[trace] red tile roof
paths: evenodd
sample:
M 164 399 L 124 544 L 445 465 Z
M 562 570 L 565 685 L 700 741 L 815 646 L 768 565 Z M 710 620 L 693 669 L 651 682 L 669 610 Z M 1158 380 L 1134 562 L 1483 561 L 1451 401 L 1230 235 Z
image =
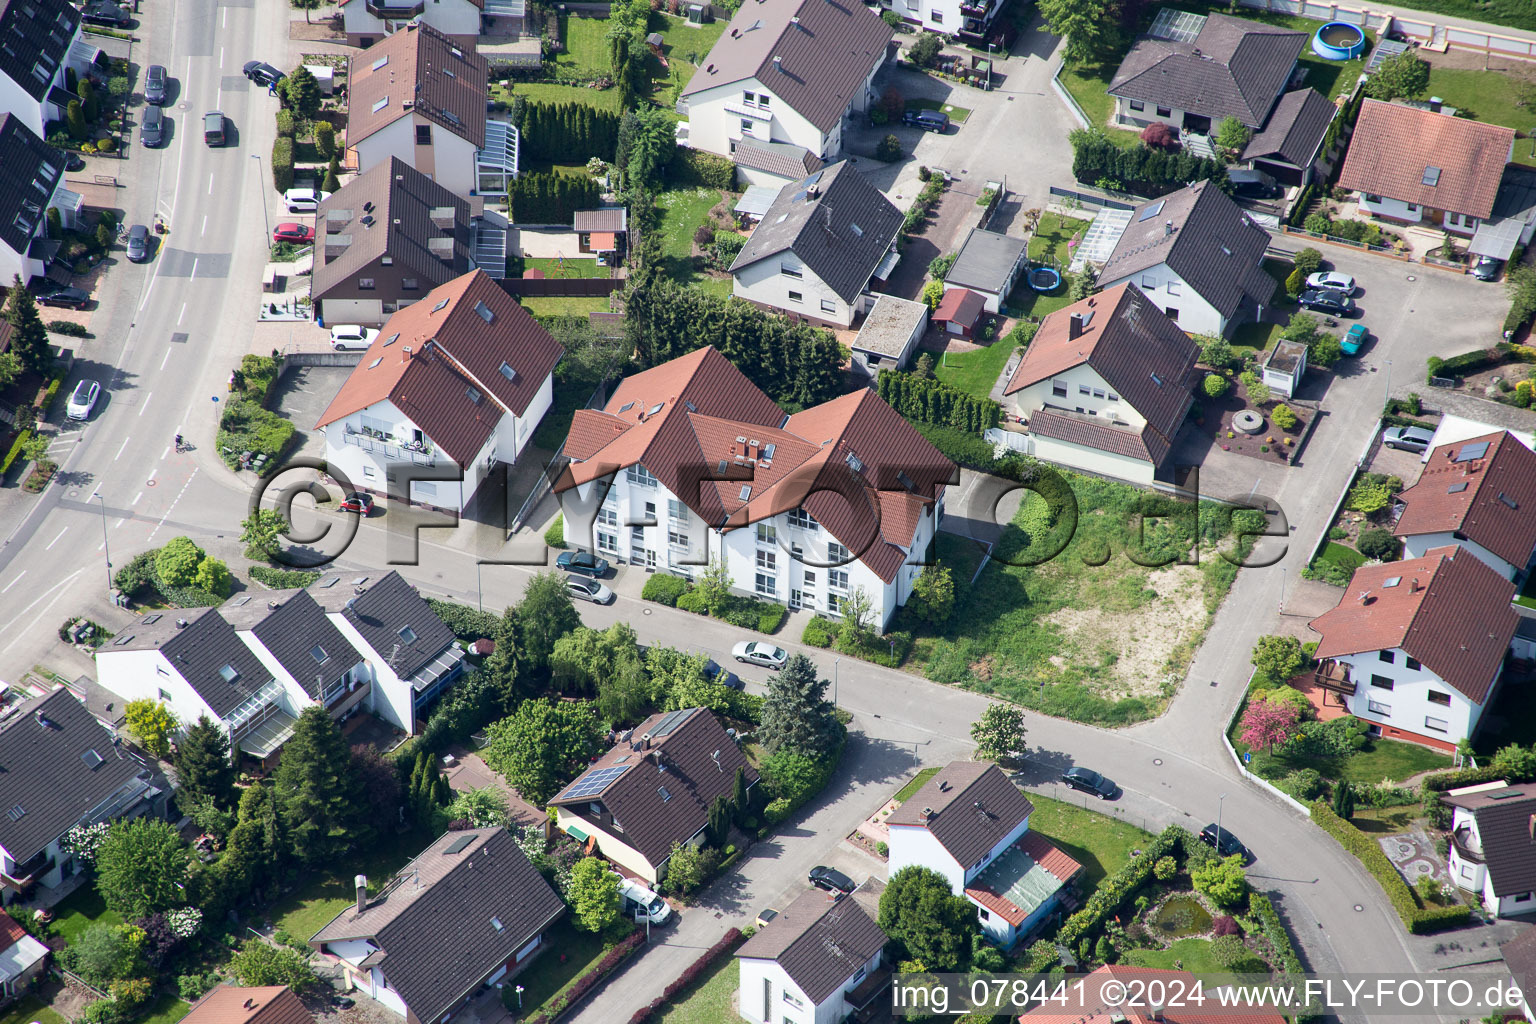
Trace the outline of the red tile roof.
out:
M 23 927 L 6 913 L 0 910 L 0 950 L 7 950 L 28 934 Z
M 415 23 L 382 39 L 364 52 L 352 57 L 349 68 L 347 145 L 354 148 L 359 142 L 402 117 L 416 112 L 480 148 L 485 145 L 489 63 L 471 47 L 464 47 L 429 25 Z
M 563 353 L 563 349 L 509 294 L 478 269 L 430 291 L 423 299 L 394 313 L 316 424 L 321 428 L 388 399 L 440 448 L 463 467 L 473 460 L 507 411 L 522 417 Z M 515 374 L 511 381 L 500 370 L 504 362 Z
M 946 291 L 932 318 L 936 321 L 949 321 L 956 322 L 966 327 L 973 325 L 984 309 L 985 299 L 980 294 L 964 288 L 955 288 Z
M 1124 991 L 1118 1001 L 1085 1010 L 1076 1005 L 1077 995 L 1069 1012 L 1050 1002 L 1018 1017 L 1022 1024 L 1151 1024 L 1154 1018 L 1124 1005 Z M 1241 1011 L 1224 1012 L 1217 1006 L 1203 1006 L 1192 1013 L 1174 1008 L 1166 1009 L 1158 1019 L 1164 1024 L 1285 1024 L 1285 1018 L 1278 1013 L 1264 1013 L 1244 1007 Z M 1195 976 L 1189 972 L 1121 965 L 1102 966 L 1085 977 L 1087 999 L 1097 994 L 1096 984 L 1112 980 L 1122 982 L 1136 979 L 1167 984 L 1182 980 L 1186 990 L 1194 990 Z M 1220 1002 L 1207 996 L 1207 1002 Z
M 1393 532 L 1400 537 L 1456 531 L 1518 568 L 1525 568 L 1536 545 L 1536 454 L 1505 430 L 1434 448 L 1416 483 L 1399 495 L 1406 507 Z
M 1515 586 L 1464 548 L 1449 546 L 1431 550 L 1425 557 L 1358 568 L 1338 606 L 1309 623 L 1322 637 L 1315 655 L 1319 660 L 1381 650 L 1401 649 L 1474 702 L 1483 703 L 1518 626 L 1518 616 L 1511 606 Z
M 623 380 L 603 410 L 580 410 L 575 414 L 565 452 L 573 459 L 555 488 L 561 492 L 639 463 L 714 529 L 739 529 L 801 507 L 885 581 L 892 581 L 906 560 L 916 525 L 956 475 L 956 467 L 872 391 L 863 389 L 788 417 L 720 352 L 707 347 Z
M 1366 99 L 1362 105 L 1339 179 L 1341 187 L 1432 208 L 1484 218 L 1490 217 L 1515 135 L 1512 129 L 1395 103 Z M 1425 183 L 1438 174 L 1435 184 Z
M 216 987 L 192 1007 L 183 1019 L 190 1024 L 314 1024 L 314 1019 L 298 996 L 284 986 L 241 987 L 227 984 Z

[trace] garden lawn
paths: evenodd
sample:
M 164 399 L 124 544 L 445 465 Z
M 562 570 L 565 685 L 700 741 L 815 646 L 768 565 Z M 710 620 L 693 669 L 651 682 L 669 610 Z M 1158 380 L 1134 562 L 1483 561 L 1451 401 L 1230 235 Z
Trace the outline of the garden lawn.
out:
M 697 67 L 727 27 L 727 21 L 718 19 L 705 25 L 690 26 L 684 17 L 653 13 L 649 19 L 648 32 L 659 32 L 663 38 L 663 51 L 667 56 L 670 63 L 684 62 Z
M 106 908 L 104 902 L 93 884 L 87 883 L 79 887 L 54 908 L 56 926 L 60 935 L 70 944 L 77 943 L 82 933 L 92 925 L 98 923 L 114 925 L 123 923 L 123 918 L 117 913 Z
M 602 939 L 596 934 L 575 929 L 567 917 L 550 928 L 544 946 L 545 950 L 517 979 L 523 987 L 522 1004 L 530 1018 L 551 998 L 563 991 L 601 957 L 606 950 Z
M 1515 603 L 1527 607 L 1536 608 L 1536 573 L 1532 573 L 1515 599 Z
M 894 795 L 893 799 L 900 803 L 904 802 L 909 799 L 934 775 L 940 770 L 935 766 L 922 769 Z
M 1192 937 L 1176 941 L 1167 950 L 1137 949 L 1127 951 L 1122 958 L 1122 963 L 1150 968 L 1171 969 L 1179 968 L 1185 971 L 1196 973 L 1224 973 L 1226 969 L 1215 961 L 1211 954 L 1211 941 L 1204 938 Z M 1181 961 L 1177 966 L 1174 961 Z
M 660 211 L 660 229 L 668 276 L 680 284 L 695 284 L 707 280 L 706 275 L 696 273 L 693 268 L 691 252 L 694 231 L 707 222 L 710 210 L 722 200 L 718 190 L 700 187 L 692 189 L 666 192 L 657 197 L 656 204 Z
M 999 338 L 987 347 L 959 353 L 944 353 L 934 368 L 935 377 L 944 382 L 983 399 L 988 398 L 1015 347 Z
M 617 89 L 600 90 L 583 87 L 537 82 L 533 83 L 515 82 L 510 90 L 505 82 L 492 84 L 491 100 L 509 104 L 513 92 L 530 100 L 547 103 L 571 102 L 585 104 L 597 109 L 618 113 L 620 109 L 619 97 Z
M 935 540 L 935 556 L 942 566 L 950 569 L 957 590 L 967 586 L 979 567 L 983 552 L 977 542 L 941 530 Z
M 1330 562 L 1352 572 L 1357 569 L 1368 561 L 1367 557 L 1355 549 L 1336 542 L 1330 541 L 1326 545 L 1319 557 L 1323 560 Z
M 1133 850 L 1143 848 L 1154 838 L 1151 834 L 1116 818 L 1079 807 L 1070 803 L 1030 793 L 1029 798 L 1035 808 L 1030 818 L 1030 829 L 1046 837 L 1084 866 L 1085 889 L 1091 890 L 1107 875 L 1116 872 L 1131 860 Z
M 52 1009 L 31 993 L 24 995 L 0 1017 L 0 1024 L 67 1024 L 66 1019 Z
M 1052 264 L 1063 270 L 1071 262 L 1072 248 L 1068 243 L 1075 238 L 1080 239 L 1090 225 L 1092 220 L 1067 217 L 1053 213 L 1045 213 L 1041 217 L 1028 246 L 1028 257 L 1032 262 Z
M 528 270 L 535 269 L 541 270 L 547 278 L 602 278 L 610 276 L 607 267 L 599 266 L 595 258 L 566 258 L 562 260 L 555 258 L 524 258 L 523 263 L 525 277 Z
M 608 74 L 611 70 L 606 39 L 609 19 L 603 18 L 580 17 L 563 14 L 559 16 L 559 29 L 564 51 L 555 58 L 556 65 L 569 67 L 593 76 Z
M 946 113 L 952 122 L 964 123 L 972 113 L 970 109 L 936 100 L 925 98 L 916 98 L 905 101 L 906 110 L 934 110 Z
M 304 886 L 275 903 L 267 914 L 276 929 L 283 929 L 305 942 L 355 899 L 354 877 L 359 873 L 371 878 L 374 892 L 378 891 L 429 841 L 412 832 L 401 836 L 390 836 L 375 843 L 369 853 L 339 866 L 334 871 L 314 874 Z
M 1236 329 L 1231 345 L 1235 357 L 1241 357 L 1250 353 L 1257 357 L 1267 352 L 1284 327 L 1282 324 L 1246 322 Z
M 1325 778 L 1335 780 L 1345 779 L 1361 787 L 1379 785 L 1385 778 L 1397 783 L 1425 771 L 1450 768 L 1453 762 L 1449 756 L 1420 745 L 1395 740 L 1377 739 L 1369 741 L 1365 748 L 1348 756 L 1307 756 L 1282 750 L 1272 754 L 1251 748 L 1236 738 L 1241 729 L 1240 721 L 1234 721 L 1229 737 L 1239 755 L 1252 751 L 1254 760 L 1249 767 L 1262 777 L 1270 778 L 1277 773 L 1263 771 L 1266 766 L 1272 764 L 1284 769 L 1284 773 L 1309 768 L 1316 770 Z
M 1429 94 L 1442 97 L 1446 104 L 1457 108 L 1459 116 L 1463 114 L 1476 120 L 1512 128 L 1525 132 L 1531 128 L 1531 113 L 1520 106 L 1520 98 L 1515 77 L 1500 72 L 1469 69 L 1441 68 L 1431 66 Z M 1514 161 L 1529 166 L 1536 165 L 1536 140 L 1520 138 L 1514 144 Z
M 575 411 L 584 408 L 596 386 L 589 380 L 566 381 L 557 376 L 553 388 L 552 403 L 533 435 L 532 444 L 551 452 L 557 450 L 567 436 Z
M 187 1015 L 191 1005 L 171 994 L 165 994 L 149 1007 L 144 1017 L 140 1019 L 139 1024 L 174 1024 Z
M 585 317 L 589 312 L 606 312 L 610 310 L 609 296 L 518 296 L 518 302 L 534 317 L 575 316 Z
M 744 1024 L 744 1020 L 732 1008 L 732 997 L 739 985 L 740 977 L 738 962 L 734 956 L 726 955 L 721 957 L 717 964 L 664 1009 L 658 1019 L 661 1024 Z

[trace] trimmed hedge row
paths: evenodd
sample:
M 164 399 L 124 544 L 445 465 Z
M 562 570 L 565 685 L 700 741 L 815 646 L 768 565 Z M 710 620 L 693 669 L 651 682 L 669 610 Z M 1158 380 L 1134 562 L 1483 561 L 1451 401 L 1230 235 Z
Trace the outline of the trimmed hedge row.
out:
M 322 574 L 318 571 L 300 570 L 287 570 L 257 565 L 251 567 L 248 574 L 251 578 L 274 589 L 306 588 L 318 580 Z
M 1470 919 L 1471 908 L 1461 904 L 1443 907 L 1426 907 L 1402 877 L 1376 841 L 1340 817 L 1322 800 L 1312 802 L 1310 809 L 1312 820 L 1333 837 L 1347 850 L 1356 856 L 1381 886 L 1408 931 L 1415 935 L 1464 924 Z
M 732 951 L 745 940 L 745 935 L 738 929 L 732 926 L 722 938 L 698 958 L 664 989 L 663 994 L 635 1012 L 629 1020 L 629 1024 L 648 1024 L 659 1016 L 661 1010 L 667 1003 L 693 983 L 708 969 L 724 955 Z
M 1283 974 L 1290 976 L 1299 976 L 1304 973 L 1303 965 L 1288 932 L 1281 921 L 1269 897 L 1259 893 L 1251 893 L 1249 900 L 1249 913 L 1259 921 L 1263 935 L 1273 950 L 1277 962 L 1273 965 Z M 1290 1018 L 1297 1024 L 1317 1019 L 1317 1013 L 1299 1012 Z
M 271 169 L 274 189 L 283 193 L 294 186 L 294 143 L 290 136 L 278 135 L 274 140 L 271 157 Z
M 804 627 L 801 638 L 802 643 L 824 649 L 831 647 L 836 640 L 840 632 L 840 625 L 819 615 L 815 615 Z
M 1426 792 L 1436 793 L 1467 786 L 1508 779 L 1510 775 L 1505 768 L 1487 765 L 1482 767 L 1448 772 L 1427 776 L 1421 784 L 1421 789 Z
M 666 574 L 654 574 L 648 578 L 642 589 L 642 599 L 651 601 L 675 608 L 678 598 L 688 592 L 689 586 L 687 581 L 679 577 Z
M 671 187 L 701 186 L 728 191 L 735 191 L 735 165 L 728 158 L 685 146 L 678 146 L 666 169 L 666 180 Z
M 0 464 L 0 476 L 8 472 L 19 456 L 22 448 L 32 436 L 32 430 L 23 430 L 17 436 L 11 447 Z
M 574 1007 L 598 985 L 611 974 L 645 942 L 645 933 L 637 930 L 610 949 L 596 965 L 578 978 L 564 994 L 556 997 L 548 1009 L 527 1018 L 525 1024 L 552 1024 Z
M 1427 361 L 1427 377 L 1453 377 L 1475 372 L 1509 362 L 1536 363 L 1536 347 L 1519 345 L 1508 342 L 1501 342 L 1491 348 L 1477 350 L 1448 358 L 1430 357 Z
M 1187 851 L 1194 837 L 1186 830 L 1176 825 L 1167 827 L 1153 839 L 1149 846 L 1113 875 L 1105 877 L 1079 910 L 1065 921 L 1058 932 L 1056 941 L 1071 948 L 1083 937 L 1098 927 L 1151 877 L 1155 862 L 1180 847 Z
M 429 608 L 454 634 L 457 639 L 467 642 L 493 637 L 502 617 L 494 613 L 482 611 L 464 604 L 428 598 Z

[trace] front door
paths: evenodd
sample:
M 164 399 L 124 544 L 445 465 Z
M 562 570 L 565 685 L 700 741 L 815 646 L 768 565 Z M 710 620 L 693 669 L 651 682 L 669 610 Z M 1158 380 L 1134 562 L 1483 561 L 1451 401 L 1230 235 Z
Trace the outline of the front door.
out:
M 788 605 L 789 609 L 797 609 L 801 608 L 803 601 L 803 594 L 801 590 L 795 589 L 791 589 Z

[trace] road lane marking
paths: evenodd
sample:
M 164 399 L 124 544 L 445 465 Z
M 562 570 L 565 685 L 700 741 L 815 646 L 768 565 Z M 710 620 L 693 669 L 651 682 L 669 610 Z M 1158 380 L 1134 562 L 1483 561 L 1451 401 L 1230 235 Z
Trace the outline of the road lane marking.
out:
M 65 527 L 45 548 L 45 550 L 51 550 L 54 545 L 67 533 L 69 528 Z
M 136 506 L 143 495 L 142 489 L 134 498 L 132 502 L 130 502 L 130 506 Z
M 220 52 L 219 63 L 219 68 L 222 69 L 224 65 L 224 61 L 225 49 L 221 46 Z
M 207 215 L 205 214 L 202 221 L 201 234 L 206 235 Z
M 165 512 L 149 536 L 148 541 L 152 542 L 154 538 L 162 527 L 169 516 L 186 492 L 195 478 L 198 472 L 195 467 L 192 473 Z
M 46 613 L 58 600 L 64 596 L 62 589 L 76 577 L 80 575 L 85 569 L 81 568 L 72 573 L 37 598 L 18 615 L 12 616 L 10 621 L 10 625 L 0 630 L 0 632 L 4 632 L 17 625 L 19 618 L 29 612 L 45 599 L 49 593 L 56 591 L 60 591 L 49 603 L 38 616 L 40 618 L 42 614 Z M 19 640 L 13 640 L 1 653 L 8 653 L 11 649 L 15 647 Z M 24 638 L 30 631 L 30 622 L 21 630 L 21 634 Z
M 227 28 L 228 7 L 224 7 L 221 28 Z
M 113 461 L 115 462 L 121 459 L 129 439 L 125 437 L 123 443 Z
M 138 416 L 141 417 L 148 406 L 153 396 L 153 392 L 149 392 L 146 396 L 144 401 L 139 410 Z
M 172 351 L 168 348 L 162 360 L 162 363 L 160 369 L 163 370 Z
M 189 277 L 189 279 L 195 279 L 196 271 L 198 263 L 198 258 L 195 257 Z
M 184 301 L 178 316 L 177 324 L 179 327 L 182 323 L 186 309 L 187 304 Z
M 156 276 L 151 281 L 142 298 L 138 311 L 142 312 L 146 304 L 150 294 L 158 278 L 158 269 L 157 267 Z
M 214 181 L 214 174 L 210 171 L 210 177 L 208 193 L 209 195 L 213 195 Z
M 4 588 L 0 588 L 0 595 L 6 592 L 26 575 L 27 570 L 24 569 L 8 584 Z

